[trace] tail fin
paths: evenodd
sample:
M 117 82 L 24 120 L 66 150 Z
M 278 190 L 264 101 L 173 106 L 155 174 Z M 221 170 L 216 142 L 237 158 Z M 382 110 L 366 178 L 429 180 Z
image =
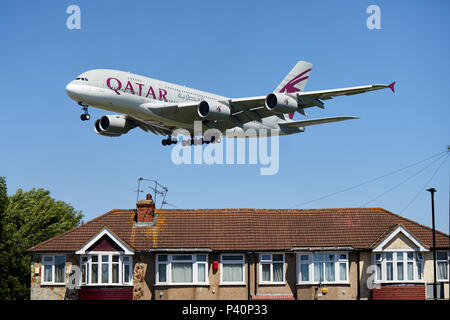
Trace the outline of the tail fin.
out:
M 287 93 L 294 93 L 299 91 L 303 91 L 310 72 L 312 68 L 312 64 L 308 62 L 303 61 L 299 61 L 295 66 L 283 80 L 278 86 L 274 92 Z
M 289 73 L 278 86 L 275 90 L 275 92 L 286 93 L 293 93 L 303 91 L 305 87 L 308 77 L 313 65 L 311 63 L 303 61 L 299 61 Z M 288 115 L 291 120 L 294 115 L 293 113 Z

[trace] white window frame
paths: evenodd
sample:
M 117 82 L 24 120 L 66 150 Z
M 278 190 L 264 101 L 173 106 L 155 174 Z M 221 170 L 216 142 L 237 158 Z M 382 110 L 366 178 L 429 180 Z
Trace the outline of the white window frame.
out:
M 246 285 L 246 280 L 245 267 L 246 263 L 245 256 L 244 254 L 236 254 L 232 253 L 226 254 L 226 253 L 220 255 L 220 281 L 219 285 Z M 225 264 L 241 264 L 242 269 L 242 281 L 224 281 L 223 278 L 223 265 L 227 265 Z M 239 261 L 238 259 L 234 260 L 224 260 L 223 257 L 226 256 L 238 256 L 242 258 Z
M 450 262 L 449 264 L 450 251 L 441 250 L 437 250 L 436 253 L 436 269 L 439 262 L 440 263 L 446 263 L 447 265 L 447 278 L 443 279 L 438 278 L 439 274 L 437 271 L 436 278 L 437 282 L 449 282 L 450 272 Z M 447 254 L 447 259 L 438 259 L 438 253 L 442 253 L 442 252 Z
M 381 264 L 381 278 L 378 272 L 378 268 L 375 268 L 374 273 L 375 271 L 374 283 L 378 284 L 387 283 L 424 283 L 424 265 L 423 254 L 421 251 L 413 249 L 387 249 L 382 252 L 374 252 L 372 255 L 372 261 L 373 265 Z M 413 279 L 411 280 L 408 279 L 408 262 L 412 262 L 408 258 L 408 253 L 413 253 Z M 393 273 L 393 280 L 387 280 L 387 262 L 392 263 Z M 398 269 L 397 267 L 398 263 L 403 263 L 403 280 L 398 280 Z M 386 256 L 388 254 L 392 254 L 392 260 L 387 261 Z M 403 257 L 402 261 L 398 259 L 398 254 L 401 253 Z M 381 255 L 381 260 L 377 260 L 376 257 L 377 254 Z M 421 271 L 419 276 L 419 266 Z
M 341 251 L 316 251 L 314 252 L 298 252 L 296 256 L 297 276 L 297 285 L 304 285 L 327 284 L 350 284 L 349 275 L 349 253 Z M 314 254 L 324 254 L 322 255 L 330 254 L 334 255 L 333 261 L 334 269 L 335 281 L 326 281 L 324 273 L 324 281 L 315 281 L 314 266 Z M 309 281 L 302 281 L 301 268 L 302 264 L 308 264 Z M 340 264 L 345 262 L 346 270 L 346 280 L 340 280 Z M 301 262 L 301 256 L 308 256 L 307 262 Z M 345 259 L 341 259 L 339 255 L 345 255 Z M 325 266 L 322 271 L 325 272 Z M 324 259 L 321 263 L 325 263 Z
M 282 284 L 286 284 L 286 280 L 285 273 L 286 269 L 285 262 L 285 254 L 281 252 L 282 253 L 276 252 L 271 252 L 269 253 L 260 253 L 259 258 L 259 284 L 266 285 L 264 284 L 273 285 Z M 283 274 L 282 272 L 283 277 L 282 281 L 273 281 L 273 265 L 274 263 L 278 264 L 282 263 L 283 267 Z M 262 268 L 263 270 L 263 265 L 270 265 L 270 280 L 268 281 L 263 280 L 263 275 Z M 282 255 L 282 261 L 274 261 L 273 259 L 273 255 Z M 270 256 L 270 259 L 266 260 L 263 260 L 263 256 Z
M 113 251 L 93 251 L 86 254 L 80 256 L 80 269 L 82 273 L 85 267 L 87 271 L 87 276 L 84 283 L 81 275 L 80 279 L 80 286 L 133 286 L 133 257 L 130 255 L 125 255 L 121 252 Z M 92 257 L 97 256 L 98 260 L 94 263 L 98 265 L 98 282 L 93 284 L 92 279 L 92 264 L 93 266 Z M 118 282 L 116 283 L 112 282 L 112 276 L 113 264 L 119 264 L 118 277 Z M 108 264 L 108 282 L 104 283 L 102 281 L 102 264 Z M 129 281 L 125 283 L 125 275 L 124 273 L 125 269 L 124 265 L 128 265 L 129 267 L 128 275 Z M 102 256 L 108 256 L 108 262 L 102 262 Z M 113 262 L 113 256 L 119 257 L 118 262 Z M 128 262 L 124 262 L 124 257 L 128 257 Z M 83 258 L 87 258 L 87 262 L 83 262 Z
M 65 285 L 66 279 L 66 265 L 67 259 L 65 255 L 57 254 L 53 255 L 43 255 L 41 258 L 41 285 Z M 60 257 L 64 257 L 64 271 L 63 276 L 64 280 L 61 282 L 57 282 L 55 281 L 56 277 L 56 272 L 55 259 L 57 256 Z M 46 265 L 50 265 L 52 269 L 51 270 L 51 277 L 52 277 L 51 281 L 45 281 L 45 267 Z M 49 258 L 53 259 L 49 262 L 46 262 L 44 258 Z
M 165 254 L 156 254 L 155 259 L 155 285 L 185 286 L 187 285 L 192 286 L 209 286 L 209 255 L 206 253 L 193 253 L 171 254 Z M 175 263 L 192 263 L 192 282 L 172 282 L 172 265 Z M 166 282 L 159 282 L 159 265 L 166 265 Z M 205 282 L 198 282 L 198 265 L 205 265 Z M 191 256 L 191 259 L 179 260 L 173 258 L 177 256 Z M 164 256 L 168 257 L 166 261 L 159 261 L 159 256 Z M 200 261 L 198 256 L 206 256 L 206 261 Z

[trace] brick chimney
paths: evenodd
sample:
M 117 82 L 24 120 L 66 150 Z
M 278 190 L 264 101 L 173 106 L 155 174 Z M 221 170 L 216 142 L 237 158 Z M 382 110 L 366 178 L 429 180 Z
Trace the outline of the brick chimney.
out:
M 139 200 L 136 205 L 137 205 L 137 220 L 136 218 L 137 223 L 149 223 L 153 222 L 155 208 L 155 204 L 150 194 L 147 194 L 145 200 Z

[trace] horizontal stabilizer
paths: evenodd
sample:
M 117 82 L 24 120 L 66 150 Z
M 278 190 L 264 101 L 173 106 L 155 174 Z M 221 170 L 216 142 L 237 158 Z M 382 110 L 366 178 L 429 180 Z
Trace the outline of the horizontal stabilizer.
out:
M 307 120 L 296 121 L 279 123 L 280 126 L 287 128 L 295 128 L 308 126 L 322 124 L 326 123 L 342 121 L 356 119 L 360 119 L 357 117 L 341 116 L 343 117 L 335 117 L 323 118 Z

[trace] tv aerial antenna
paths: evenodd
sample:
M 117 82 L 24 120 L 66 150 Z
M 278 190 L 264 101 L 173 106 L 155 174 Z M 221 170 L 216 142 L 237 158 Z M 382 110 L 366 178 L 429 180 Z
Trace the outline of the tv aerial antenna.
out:
M 137 195 L 136 204 L 139 199 L 139 193 L 144 192 L 140 187 L 141 187 L 141 181 L 143 181 L 151 183 L 151 185 L 147 187 L 152 190 L 154 194 L 154 201 L 156 205 L 157 197 L 158 195 L 162 197 L 161 205 L 161 209 L 164 205 L 168 205 L 175 208 L 177 207 L 171 204 L 166 201 L 166 197 L 168 192 L 168 188 L 160 184 L 157 180 L 153 179 L 149 179 L 141 177 L 140 178 L 139 176 L 138 181 L 137 192 L 136 190 Z

